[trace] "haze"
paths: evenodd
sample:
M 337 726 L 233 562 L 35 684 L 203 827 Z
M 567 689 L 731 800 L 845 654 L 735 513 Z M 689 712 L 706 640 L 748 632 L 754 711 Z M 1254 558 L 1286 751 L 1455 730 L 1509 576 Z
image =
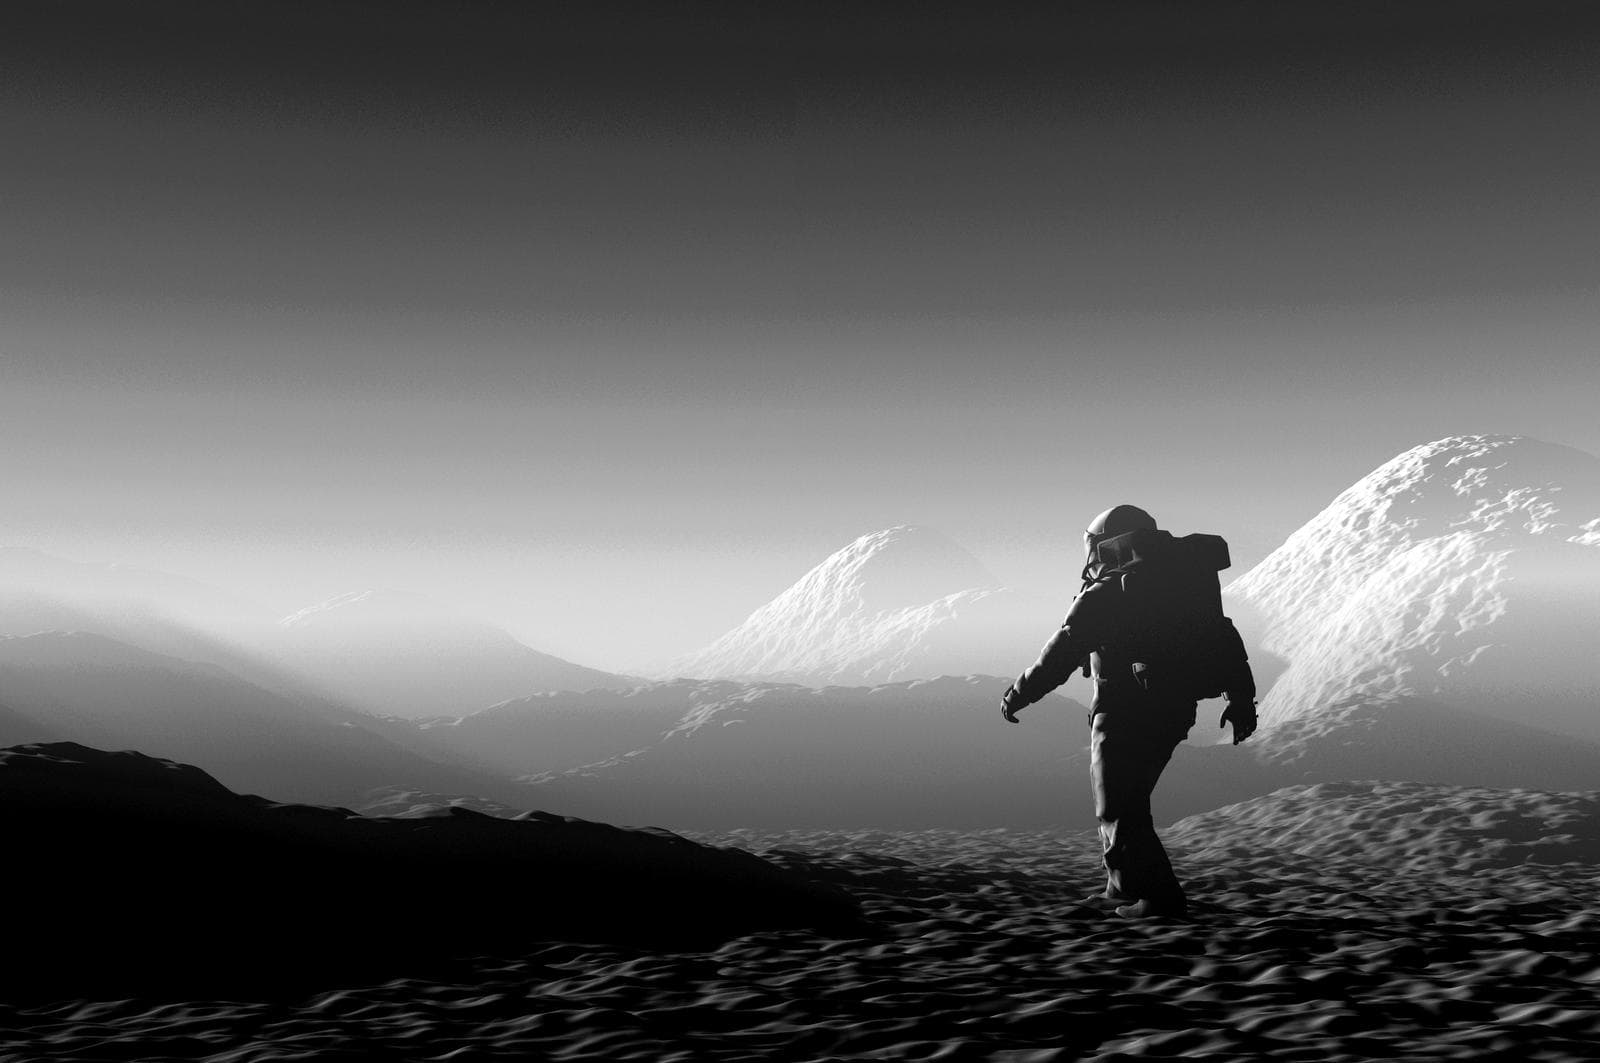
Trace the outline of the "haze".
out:
M 0 470 L 0 543 L 187 574 L 282 612 L 375 585 L 415 591 L 501 622 L 532 647 L 620 671 L 701 647 L 856 535 L 906 521 L 942 529 L 1016 586 L 1070 592 L 1083 522 L 1113 502 L 1136 501 L 1174 528 L 1227 534 L 1242 572 L 1353 480 L 1407 446 L 1459 432 L 1529 434 L 1600 452 L 1595 188 L 1600 186 L 1596 55 L 1550 5 L 1503 15 L 1468 4 L 1381 14 L 1330 39 L 1310 16 L 1265 18 L 1248 4 L 1151 24 L 1103 13 L 1094 51 L 1062 64 L 1059 26 L 942 23 L 908 40 L 863 16 L 851 32 L 732 23 L 688 37 L 473 9 L 443 27 L 407 7 L 375 24 L 358 4 L 329 8 L 311 28 L 231 14 L 153 30 L 92 6 L 58 5 L 1 35 Z

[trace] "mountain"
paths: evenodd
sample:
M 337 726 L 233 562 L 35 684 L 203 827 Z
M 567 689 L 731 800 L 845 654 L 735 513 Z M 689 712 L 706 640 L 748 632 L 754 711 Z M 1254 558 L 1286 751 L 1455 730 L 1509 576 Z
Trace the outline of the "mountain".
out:
M 75 610 L 79 613 L 154 616 L 192 628 L 214 631 L 258 630 L 269 625 L 272 618 L 257 607 L 191 578 L 118 564 L 73 561 L 26 547 L 0 547 L 0 623 L 9 628 L 26 622 L 26 607 L 31 604 L 41 609 Z M 6 634 L 26 634 L 32 632 L 5 630 Z M 46 624 L 40 631 L 61 625 Z
M 415 596 L 393 591 L 366 591 L 338 596 L 281 620 L 281 659 L 347 702 L 372 712 L 406 717 L 458 716 L 485 706 L 543 691 L 630 687 L 636 680 L 583 666 L 531 649 L 503 630 Z
M 0 548 L 0 635 L 26 635 L 47 631 L 89 632 L 157 654 L 221 667 L 249 682 L 297 700 L 334 707 L 347 703 L 372 713 L 402 716 L 457 715 L 500 701 L 545 690 L 629 687 L 635 680 L 574 664 L 524 646 L 503 630 L 403 593 L 371 591 L 340 596 L 278 621 L 264 611 L 186 577 L 112 564 L 80 563 L 26 548 Z
M 1343 492 L 1268 557 L 1225 589 L 1230 611 L 1279 674 L 1262 700 L 1261 749 L 1273 758 L 1350 772 L 1378 757 L 1400 778 L 1459 776 L 1438 781 L 1482 782 L 1486 772 L 1516 785 L 1541 786 L 1541 773 L 1558 771 L 1568 779 L 1600 741 L 1600 682 L 1594 668 L 1600 622 L 1600 459 L 1577 450 L 1516 436 L 1455 436 L 1416 447 L 1385 463 Z
M 592 690 L 585 692 L 547 692 L 490 706 L 461 718 L 416 721 L 414 725 L 422 740 L 514 776 L 568 769 L 641 748 L 658 741 L 697 706 L 739 693 L 745 685 L 730 681 L 678 680 L 644 684 L 625 690 Z
M 640 748 L 577 768 L 529 776 L 538 805 L 576 815 L 695 829 L 837 827 L 895 829 L 1012 827 L 1042 829 L 1093 826 L 1084 706 L 1057 694 L 1028 709 L 1022 724 L 1008 725 L 999 716 L 998 699 L 1008 680 L 975 675 L 860 687 L 720 682 L 671 685 L 671 694 L 686 698 L 687 712 L 664 735 Z M 1157 815 L 1166 820 L 1269 791 L 1294 779 L 1230 747 L 1182 746 L 1157 795 Z M 1197 735 L 1216 722 L 1202 718 Z
M 28 548 L 0 547 L 0 636 L 21 636 L 50 631 L 87 632 L 157 654 L 221 667 L 248 681 L 289 696 L 310 701 L 326 700 L 326 694 L 274 659 L 273 644 L 281 638 L 271 613 L 186 577 L 121 565 L 72 561 Z
M 1002 587 L 971 554 L 941 534 L 928 528 L 903 525 L 864 535 L 834 553 L 738 626 L 700 651 L 673 663 L 672 674 L 699 678 L 762 679 L 818 685 L 859 685 L 972 673 L 1013 674 L 1029 663 L 1058 623 L 1066 602 L 1038 601 Z
M 1264 690 L 1262 731 L 1245 747 L 1212 746 L 1217 704 L 1202 705 L 1192 743 L 1180 748 L 1156 793 L 1158 819 L 1187 815 L 1285 785 L 1356 778 L 1554 790 L 1592 787 L 1600 775 L 1600 720 L 1591 665 L 1600 623 L 1600 461 L 1578 451 L 1517 437 L 1455 437 L 1411 449 L 1360 480 L 1227 591 L 1230 610 L 1253 643 Z M 887 828 L 1092 825 L 1081 707 L 1058 696 L 1031 710 L 1018 728 L 1000 723 L 993 705 L 1006 680 L 971 676 L 847 686 L 847 676 L 927 667 L 937 605 L 982 592 L 949 589 L 987 578 L 968 554 L 931 532 L 901 528 L 864 537 L 838 553 L 699 656 L 701 674 L 782 675 L 805 683 L 756 678 L 662 684 L 635 692 L 636 716 L 608 702 L 617 742 L 654 730 L 680 706 L 682 717 L 655 739 L 588 764 L 533 775 L 541 804 L 577 815 L 711 829 L 730 827 L 873 826 Z M 547 752 L 568 759 L 584 750 L 577 736 L 587 711 L 556 697 L 498 707 L 452 724 L 467 749 L 506 770 L 541 762 L 538 735 L 548 736 Z
M 478 794 L 527 807 L 524 788 L 488 770 L 471 766 L 449 751 L 432 757 L 385 736 L 392 725 L 336 706 L 300 701 L 248 682 L 219 667 L 160 655 L 88 632 L 45 632 L 27 636 L 0 637 L 1 737 L 18 740 L 63 739 L 114 749 L 132 748 L 201 765 L 233 788 L 305 801 L 355 805 L 373 788 L 402 786 L 431 791 Z
M 754 931 L 802 927 L 854 928 L 858 907 L 847 896 L 741 851 L 710 848 L 660 831 L 627 830 L 535 812 L 507 820 L 447 808 L 402 819 L 364 818 L 345 809 L 286 804 L 233 793 L 200 768 L 131 752 L 110 753 L 70 742 L 0 749 L 0 805 L 6 812 L 8 899 L 12 912 L 1 984 L 9 994 L 54 997 L 157 992 L 174 987 L 214 994 L 222 987 L 275 991 L 392 975 L 454 954 L 526 949 L 540 941 L 597 941 L 701 948 Z

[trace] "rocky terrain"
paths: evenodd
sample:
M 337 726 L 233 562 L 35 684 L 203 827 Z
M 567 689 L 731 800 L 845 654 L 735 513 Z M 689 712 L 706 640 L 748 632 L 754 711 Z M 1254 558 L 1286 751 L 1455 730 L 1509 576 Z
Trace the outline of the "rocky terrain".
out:
M 568 1060 L 968 1060 L 992 1062 L 1166 1058 L 1321 1060 L 1586 1060 L 1600 1034 L 1599 795 L 1351 783 L 1292 789 L 1178 823 L 1167 838 L 1195 902 L 1187 923 L 1128 923 L 1079 902 L 1101 884 L 1093 835 L 1006 831 L 720 833 L 698 840 L 747 847 L 789 870 L 835 884 L 861 902 L 870 926 L 854 932 L 754 931 L 694 950 L 555 943 L 479 948 L 427 973 L 362 979 L 329 974 L 319 984 L 265 997 L 218 993 L 67 998 L 0 1005 L 0 1060 L 174 1058 L 226 1061 L 391 1056 L 428 1059 L 554 1058 Z
M 662 948 L 707 947 L 755 929 L 853 926 L 857 907 L 846 895 L 745 853 L 711 848 L 659 829 L 631 830 L 531 810 L 508 820 L 453 807 L 416 811 L 407 818 L 367 818 L 342 808 L 280 803 L 233 793 L 196 767 L 128 752 L 104 752 L 71 742 L 0 749 L 0 798 L 12 871 L 8 885 L 7 961 L 0 973 L 0 998 L 217 992 L 270 994 L 323 981 L 406 973 L 461 953 L 490 947 L 514 950 L 545 941 L 605 942 Z
M 380 817 L 237 796 L 195 768 L 61 744 L 0 753 L 0 799 L 26 872 L 17 876 L 0 1060 L 365 1058 L 626 1060 L 863 1059 L 1022 1061 L 1166 1058 L 1589 1060 L 1600 1033 L 1600 766 L 1589 663 L 1596 617 L 1594 458 L 1516 437 L 1453 437 L 1407 451 L 1361 480 L 1227 591 L 1268 689 L 1261 732 L 1243 747 L 1213 746 L 1216 704 L 1207 704 L 1156 791 L 1156 814 L 1194 906 L 1185 922 L 1126 921 L 1085 901 L 1102 880 L 1089 804 L 1082 704 L 1056 695 L 1005 726 L 994 705 L 1007 673 L 896 679 L 989 654 L 960 617 L 970 604 L 1004 600 L 959 548 L 910 528 L 863 537 L 701 658 L 708 676 L 613 689 L 525 695 L 469 713 L 416 721 L 351 719 L 336 705 L 241 682 L 219 659 L 189 663 L 97 634 L 53 633 L 0 640 L 8 681 L 0 729 L 85 730 L 135 742 L 185 742 L 227 770 L 217 727 L 273 738 L 290 718 L 311 729 L 255 745 L 262 766 L 299 763 L 365 785 L 360 807 Z M 1006 635 L 1008 660 L 1027 660 L 1052 624 Z M 323 732 L 342 762 L 329 768 L 294 742 Z

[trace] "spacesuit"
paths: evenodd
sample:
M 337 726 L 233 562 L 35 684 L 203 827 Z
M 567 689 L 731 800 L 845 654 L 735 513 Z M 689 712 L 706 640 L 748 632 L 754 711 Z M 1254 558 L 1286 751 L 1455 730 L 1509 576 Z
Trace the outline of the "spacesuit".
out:
M 1162 772 L 1194 723 L 1197 703 L 1192 696 L 1149 689 L 1139 679 L 1129 633 L 1138 627 L 1137 605 L 1117 579 L 1098 580 L 1097 543 L 1137 529 L 1156 529 L 1155 520 L 1139 508 L 1122 504 L 1098 516 L 1085 534 L 1090 556 L 1084 572 L 1085 586 L 1035 664 L 1023 671 L 1002 697 L 1002 715 L 1016 723 L 1016 713 L 1059 687 L 1089 658 L 1094 687 L 1091 709 L 1091 777 L 1107 882 L 1105 890 L 1089 899 L 1126 917 L 1181 917 L 1187 913 L 1187 899 L 1154 828 L 1150 799 Z M 1218 666 L 1228 703 L 1221 722 L 1232 724 L 1235 745 L 1255 730 L 1254 682 L 1243 645 L 1235 638 Z

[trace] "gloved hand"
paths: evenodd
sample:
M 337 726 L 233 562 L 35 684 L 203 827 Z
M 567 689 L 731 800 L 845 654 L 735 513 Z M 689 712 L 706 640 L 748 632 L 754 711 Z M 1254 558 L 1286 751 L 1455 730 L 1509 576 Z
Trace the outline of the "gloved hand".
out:
M 1014 686 L 1009 686 L 1003 694 L 1001 700 L 1002 704 L 1001 715 L 1007 722 L 1014 723 L 1018 722 L 1016 713 L 1024 707 L 1021 702 L 1021 698 Z
M 1230 701 L 1219 719 L 1219 727 L 1226 726 L 1231 722 L 1233 729 L 1233 744 L 1237 745 L 1250 737 L 1255 730 L 1258 723 L 1255 702 Z

